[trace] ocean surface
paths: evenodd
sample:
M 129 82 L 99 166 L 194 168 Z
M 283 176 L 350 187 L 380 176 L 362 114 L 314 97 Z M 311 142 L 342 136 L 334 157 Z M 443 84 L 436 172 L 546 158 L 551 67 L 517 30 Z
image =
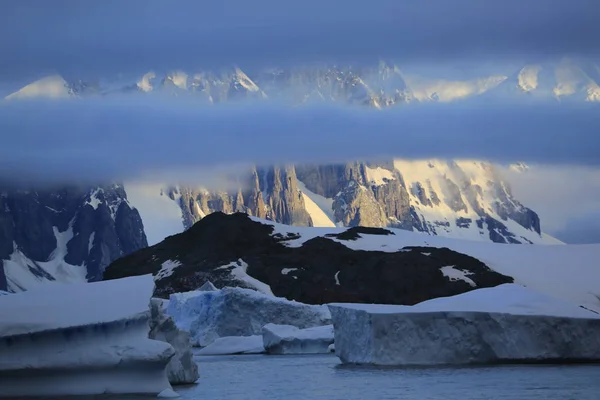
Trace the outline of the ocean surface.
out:
M 237 356 L 195 356 L 199 365 L 201 377 L 197 385 L 178 386 L 174 388 L 182 400 L 487 400 L 600 400 L 600 365 L 518 365 L 504 366 L 379 368 L 375 367 L 343 366 L 335 355 L 278 356 L 256 355 L 241 355 Z M 60 400 L 148 400 L 156 397 L 116 396 L 85 396 L 61 397 Z
M 180 387 L 176 388 L 182 399 L 215 400 L 313 400 L 387 400 L 455 400 L 511 399 L 526 400 L 570 399 L 577 400 L 600 400 L 600 365 L 529 365 L 473 367 L 376 368 L 372 367 L 343 366 L 335 355 L 286 356 L 242 355 L 238 356 L 197 357 L 201 376 L 199 384 L 191 387 Z

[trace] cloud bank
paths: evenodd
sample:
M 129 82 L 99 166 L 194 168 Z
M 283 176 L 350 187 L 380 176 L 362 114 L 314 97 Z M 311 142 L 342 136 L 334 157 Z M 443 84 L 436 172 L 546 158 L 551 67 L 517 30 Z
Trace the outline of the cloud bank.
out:
M 414 105 L 382 110 L 346 106 L 318 105 L 291 108 L 267 102 L 235 103 L 207 106 L 189 99 L 180 100 L 158 96 L 150 98 L 121 96 L 108 99 L 78 99 L 10 102 L 0 107 L 0 180 L 21 181 L 62 183 L 77 180 L 94 181 L 137 178 L 158 173 L 165 180 L 172 170 L 174 177 L 186 171 L 235 165 L 313 162 L 329 163 L 349 160 L 398 157 L 412 159 L 435 158 L 471 158 L 502 162 L 522 161 L 555 164 L 582 165 L 600 165 L 600 140 L 596 131 L 600 125 L 600 106 L 588 103 L 583 105 L 472 103 Z
M 596 38 L 600 37 L 600 26 L 597 22 L 598 0 L 514 0 L 492 1 L 470 0 L 369 1 L 365 0 L 313 0 L 293 1 L 267 0 L 210 0 L 206 1 L 182 0 L 167 2 L 160 0 L 58 0 L 50 2 L 31 0 L 3 0 L 0 16 L 0 76 L 6 79 L 52 73 L 119 73 L 133 70 L 220 67 L 237 62 L 245 67 L 316 61 L 358 62 L 382 57 L 396 59 L 402 63 L 491 58 L 495 60 L 518 58 L 532 59 L 571 55 L 597 57 L 600 53 Z
M 502 170 L 503 174 L 509 181 L 517 199 L 538 213 L 542 222 L 543 231 L 567 243 L 600 243 L 600 168 L 589 166 L 558 166 L 546 164 L 531 165 L 526 172 L 517 172 L 509 170 Z

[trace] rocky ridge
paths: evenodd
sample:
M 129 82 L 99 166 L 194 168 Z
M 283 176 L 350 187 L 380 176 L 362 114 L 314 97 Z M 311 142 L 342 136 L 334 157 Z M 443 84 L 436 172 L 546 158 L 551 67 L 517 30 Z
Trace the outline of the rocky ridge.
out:
M 104 279 L 116 279 L 127 276 L 153 273 L 156 281 L 155 295 L 161 297 L 197 289 L 209 280 L 218 287 L 238 286 L 270 292 L 277 296 L 310 304 L 325 304 L 331 302 L 414 304 L 431 298 L 448 296 L 469 291 L 476 287 L 487 287 L 509 282 L 514 279 L 495 272 L 477 259 L 445 248 L 425 247 L 408 247 L 396 252 L 352 250 L 339 241 L 355 240 L 357 234 L 381 235 L 394 235 L 391 231 L 379 228 L 353 228 L 331 237 L 316 237 L 296 246 L 289 244 L 297 237 L 293 234 L 281 235 L 276 233 L 273 227 L 251 219 L 245 214 L 237 213 L 229 215 L 216 212 L 204 218 L 187 231 L 170 237 L 158 244 L 138 251 L 114 262 L 105 270 Z M 449 280 L 443 273 L 443 268 L 450 265 L 468 274 L 472 283 L 462 280 Z

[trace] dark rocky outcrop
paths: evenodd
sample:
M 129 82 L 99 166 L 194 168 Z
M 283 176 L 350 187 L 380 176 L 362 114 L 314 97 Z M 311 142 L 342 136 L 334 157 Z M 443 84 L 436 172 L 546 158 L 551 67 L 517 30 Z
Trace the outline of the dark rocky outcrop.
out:
M 250 287 L 248 283 L 231 274 L 231 268 L 218 268 L 230 264 L 240 267 L 246 264 L 249 275 L 269 285 L 275 295 L 311 304 L 321 304 L 331 302 L 348 302 L 414 304 L 432 298 L 458 294 L 474 289 L 465 281 L 451 281 L 441 273 L 441 267 L 450 265 L 473 274 L 468 276 L 481 288 L 512 282 L 513 279 L 493 271 L 477 259 L 445 248 L 409 247 L 397 252 L 363 251 L 352 250 L 336 240 L 353 240 L 358 235 L 387 235 L 392 232 L 381 229 L 354 228 L 334 238 L 316 237 L 307 241 L 301 247 L 290 247 L 283 244 L 287 241 L 299 238 L 298 234 L 274 235 L 272 226 L 253 221 L 244 214 L 238 213 L 230 215 L 214 213 L 203 219 L 186 232 L 168 238 L 156 245 L 136 252 L 112 263 L 105 271 L 104 278 L 111 279 L 150 273 L 157 274 L 166 260 L 176 261 L 181 264 L 171 275 L 157 281 L 156 296 L 165 297 L 172 293 L 197 289 L 210 279 L 217 287 L 230 286 Z
M 48 280 L 56 279 L 38 263 L 50 260 L 59 246 L 58 236 L 67 242 L 63 262 L 86 269 L 88 281 L 100 280 L 105 267 L 119 257 L 148 245 L 139 213 L 129 205 L 124 188 L 119 185 L 108 185 L 99 187 L 68 187 L 58 190 L 6 190 L 0 197 L 0 260 L 8 260 L 15 249 L 19 251 L 29 260 L 23 268 L 36 275 Z M 0 267 L 0 289 L 2 289 L 4 270 Z

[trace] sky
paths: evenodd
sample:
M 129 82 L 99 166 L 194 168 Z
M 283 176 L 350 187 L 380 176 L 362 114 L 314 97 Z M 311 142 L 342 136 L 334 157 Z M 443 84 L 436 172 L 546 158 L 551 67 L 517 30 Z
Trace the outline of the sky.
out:
M 543 231 L 567 243 L 600 243 L 600 168 L 587 166 L 573 166 L 565 167 L 546 163 L 530 165 L 528 170 L 524 172 L 518 172 L 508 169 L 501 171 L 511 184 L 512 191 L 516 198 L 525 205 L 537 212 L 540 218 Z
M 49 2 L 30 0 L 3 0 L 0 16 L 0 46 L 2 53 L 0 76 L 7 79 L 51 73 L 55 71 L 99 74 L 157 69 L 221 67 L 235 62 L 246 67 L 290 64 L 326 60 L 358 63 L 380 57 L 411 63 L 432 64 L 457 60 L 486 60 L 505 61 L 517 58 L 530 61 L 573 55 L 598 58 L 600 52 L 596 38 L 600 36 L 600 26 L 597 22 L 598 5 L 596 0 L 513 0 L 491 1 L 469 0 L 370 1 L 364 0 L 314 0 L 292 1 L 268 0 L 209 0 L 205 1 L 181 0 L 168 4 L 161 0 L 95 0 L 83 2 L 76 0 L 56 0 Z
M 377 157 L 484 159 L 501 163 L 524 161 L 537 166 L 525 174 L 511 177 L 518 199 L 541 214 L 542 224 L 568 241 L 600 240 L 600 224 L 581 221 L 600 221 L 600 205 L 595 201 L 600 163 L 599 105 L 590 103 L 524 102 L 464 102 L 403 107 L 381 111 L 317 104 L 292 109 L 272 102 L 228 104 L 210 107 L 187 100 L 159 97 L 111 96 L 93 99 L 38 99 L 0 104 L 0 131 L 13 133 L 0 135 L 0 179 L 14 183 L 60 184 L 65 182 L 142 179 L 150 175 L 181 179 L 185 171 L 203 172 L 258 163 L 339 162 Z M 0 15 L 0 91 L 10 92 L 49 73 L 90 79 L 121 74 L 139 76 L 148 71 L 193 70 L 241 65 L 248 69 L 316 62 L 371 63 L 379 58 L 401 62 L 410 71 L 446 70 L 454 73 L 493 68 L 504 71 L 526 63 L 553 62 L 568 57 L 598 62 L 600 55 L 597 0 L 515 0 L 493 1 L 470 0 L 372 1 L 305 0 L 301 2 L 226 0 L 200 2 L 183 0 L 168 4 L 160 0 L 97 1 L 57 0 L 49 3 L 30 0 L 3 0 Z

